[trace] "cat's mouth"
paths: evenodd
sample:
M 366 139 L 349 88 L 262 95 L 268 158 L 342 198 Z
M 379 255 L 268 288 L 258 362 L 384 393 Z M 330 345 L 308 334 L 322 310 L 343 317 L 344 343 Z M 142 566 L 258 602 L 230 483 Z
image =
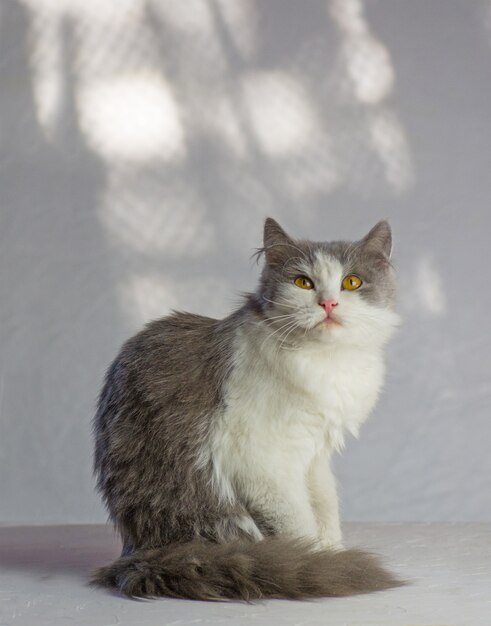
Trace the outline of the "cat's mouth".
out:
M 324 327 L 337 326 L 342 326 L 341 322 L 336 318 L 332 316 L 328 315 L 316 325 L 319 326 Z

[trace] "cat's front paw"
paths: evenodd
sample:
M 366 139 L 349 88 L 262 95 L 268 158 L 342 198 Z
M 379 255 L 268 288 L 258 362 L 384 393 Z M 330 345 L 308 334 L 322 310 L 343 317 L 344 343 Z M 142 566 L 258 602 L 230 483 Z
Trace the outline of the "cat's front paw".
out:
M 342 542 L 342 534 L 339 526 L 334 527 L 329 529 L 325 528 L 321 530 L 319 538 L 319 543 L 320 547 L 324 549 L 337 550 L 345 550 L 344 546 Z
M 336 551 L 340 551 L 345 550 L 345 548 L 341 540 L 342 539 L 337 540 L 333 540 L 330 538 L 322 538 L 318 541 L 320 549 L 327 549 Z

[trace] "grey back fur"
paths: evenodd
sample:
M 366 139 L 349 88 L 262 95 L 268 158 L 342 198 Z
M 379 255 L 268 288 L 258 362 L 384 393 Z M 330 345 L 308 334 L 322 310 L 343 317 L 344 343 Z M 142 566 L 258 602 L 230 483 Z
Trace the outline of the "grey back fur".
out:
M 125 344 L 107 374 L 94 423 L 95 440 L 95 468 L 99 485 L 112 519 L 122 534 L 126 554 L 135 548 L 162 546 L 172 542 L 190 540 L 198 536 L 217 539 L 223 522 L 238 513 L 217 500 L 209 488 L 209 468 L 198 468 L 196 462 L 198 453 L 209 433 L 212 415 L 216 415 L 222 401 L 221 388 L 230 366 L 230 345 L 233 328 L 232 320 L 219 321 L 191 314 L 177 313 L 170 317 L 152 322 L 141 332 Z

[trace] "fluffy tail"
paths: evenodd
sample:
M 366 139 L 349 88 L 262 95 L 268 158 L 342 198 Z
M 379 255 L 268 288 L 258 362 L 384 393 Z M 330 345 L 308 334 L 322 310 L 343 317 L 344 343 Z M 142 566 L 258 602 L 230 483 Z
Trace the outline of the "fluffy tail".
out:
M 93 578 L 95 584 L 116 588 L 128 596 L 139 598 L 163 596 L 201 600 L 250 600 L 264 598 L 308 599 L 329 596 L 344 596 L 386 589 L 404 584 L 384 569 L 371 554 L 355 549 L 337 551 L 315 550 L 305 542 L 278 538 L 268 538 L 258 543 L 237 542 L 224 544 L 196 541 L 183 544 L 173 544 L 164 548 L 139 550 L 128 556 L 121 557 L 111 564 L 96 571 Z

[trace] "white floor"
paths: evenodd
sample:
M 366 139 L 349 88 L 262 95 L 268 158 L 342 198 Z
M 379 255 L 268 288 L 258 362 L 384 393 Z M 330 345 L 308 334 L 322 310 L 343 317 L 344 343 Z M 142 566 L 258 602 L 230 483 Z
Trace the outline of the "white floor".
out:
M 410 586 L 376 594 L 311 602 L 265 601 L 249 605 L 238 603 L 208 603 L 176 600 L 132 601 L 103 590 L 88 587 L 86 582 L 90 571 L 118 555 L 119 545 L 109 526 L 0 527 L 0 626 L 52 626 L 76 624 L 95 626 L 171 626 L 237 624 L 318 626 L 491 626 L 491 524 L 347 524 L 345 528 L 346 543 L 372 549 L 382 555 L 390 567 L 412 582 Z

